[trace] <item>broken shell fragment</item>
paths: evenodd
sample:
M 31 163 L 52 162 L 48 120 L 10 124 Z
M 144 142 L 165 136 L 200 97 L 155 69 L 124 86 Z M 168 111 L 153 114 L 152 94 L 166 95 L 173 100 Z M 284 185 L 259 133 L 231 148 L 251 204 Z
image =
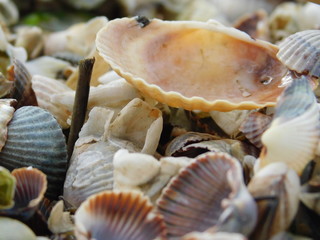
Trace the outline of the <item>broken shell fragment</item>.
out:
M 270 239 L 274 235 L 287 229 L 298 211 L 299 201 L 300 181 L 298 175 L 284 163 L 280 162 L 276 163 L 273 163 L 260 170 L 252 179 L 249 183 L 248 188 L 249 191 L 256 200 L 258 207 L 258 222 L 251 236 L 253 238 L 251 239 L 264 240 Z
M 12 119 L 8 125 L 8 136 L 7 141 L 0 154 L 0 164 L 10 170 L 21 167 L 25 167 L 32 166 L 42 171 L 47 175 L 48 183 L 48 188 L 47 195 L 53 198 L 57 197 L 61 192 L 61 186 L 64 180 L 66 171 L 67 157 L 65 138 L 61 129 L 57 122 L 51 114 L 45 110 L 38 107 L 30 106 L 22 107 L 15 111 Z
M 279 51 L 277 54 L 277 56 L 282 63 L 292 70 L 302 74 L 307 74 L 314 77 L 319 78 L 320 76 L 320 30 L 306 30 L 304 31 L 298 32 L 286 38 L 279 46 Z
M 0 166 L 0 211 L 3 209 L 7 209 L 12 207 L 14 204 L 14 200 L 13 202 L 14 197 L 16 182 L 15 178 L 10 173 L 7 169 Z
M 193 231 L 204 231 L 212 227 L 215 227 L 214 231 L 238 232 L 248 235 L 253 229 L 256 222 L 257 210 L 254 201 L 248 192 L 243 182 L 242 170 L 239 161 L 224 153 L 207 153 L 201 155 L 180 172 L 178 176 L 174 178 L 164 190 L 157 204 L 160 213 L 164 216 L 164 220 L 167 226 L 169 237 L 175 239 Z
M 264 146 L 259 158 L 260 160 L 260 164 L 259 168 L 263 167 L 272 162 L 284 162 L 299 174 L 301 174 L 308 162 L 314 158 L 320 137 L 320 115 L 319 108 L 307 77 L 301 76 L 300 78 L 294 79 L 292 83 L 288 86 L 279 98 L 276 108 L 275 114 L 270 126 L 263 134 L 261 140 Z
M 165 228 L 163 220 L 161 216 L 153 211 L 155 210 L 148 199 L 138 192 L 116 192 L 106 191 L 99 194 L 95 194 L 82 203 L 75 215 L 75 233 L 78 240 L 89 240 L 93 239 L 100 240 L 106 239 L 106 235 L 110 239 L 118 239 L 135 240 L 137 239 L 152 240 L 158 237 L 162 240 L 165 236 Z
M 159 101 L 173 107 L 181 107 L 188 110 L 200 110 L 208 112 L 212 110 L 227 111 L 238 109 L 251 109 L 274 105 L 277 98 L 283 90 L 279 85 L 287 70 L 276 57 L 277 47 L 264 41 L 252 39 L 245 33 L 233 28 L 226 27 L 215 21 L 204 22 L 188 21 L 163 21 L 156 19 L 151 20 L 149 24 L 141 27 L 135 18 L 124 18 L 111 21 L 97 33 L 96 44 L 100 55 L 110 64 L 113 69 L 143 93 Z

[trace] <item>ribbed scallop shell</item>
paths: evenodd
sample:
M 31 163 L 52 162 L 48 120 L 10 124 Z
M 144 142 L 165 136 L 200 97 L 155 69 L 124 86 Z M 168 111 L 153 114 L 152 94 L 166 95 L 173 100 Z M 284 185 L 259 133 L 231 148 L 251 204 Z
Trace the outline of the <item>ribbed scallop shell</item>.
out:
M 31 217 L 38 208 L 38 204 L 39 205 L 43 198 L 47 188 L 47 184 L 46 175 L 37 169 L 33 168 L 20 168 L 12 171 L 12 175 L 16 178 L 16 186 L 14 199 L 15 203 L 14 207 L 8 211 L 10 216 L 15 216 L 19 218 L 27 219 Z
M 174 107 L 180 107 L 190 110 L 198 109 L 204 111 L 216 110 L 221 111 L 229 111 L 235 109 L 250 109 L 273 105 L 283 89 L 279 87 L 282 78 L 287 70 L 276 57 L 277 47 L 269 43 L 253 39 L 243 32 L 232 28 L 225 27 L 217 22 L 211 21 L 207 22 L 185 21 L 163 21 L 155 19 L 145 23 L 138 22 L 139 18 L 123 18 L 108 22 L 106 26 L 98 32 L 96 40 L 97 48 L 100 54 L 111 66 L 114 70 L 146 95 Z
M 293 81 L 292 84 L 288 86 L 280 97 L 278 101 L 274 118 L 270 126 L 263 134 L 261 140 L 264 146 L 264 149 L 260 156 L 260 168 L 272 162 L 276 162 L 280 161 L 285 162 L 299 174 L 301 174 L 307 163 L 314 158 L 320 136 L 320 114 L 318 104 L 308 81 L 306 77 L 302 76 L 302 77 Z
M 38 107 L 26 106 L 15 111 L 14 115 L 8 127 L 8 138 L 5 146 L 0 154 L 0 164 L 11 170 L 17 168 L 31 166 L 40 170 L 47 175 L 48 183 L 48 196 L 52 197 L 56 197 L 61 193 L 66 171 L 67 156 L 65 138 L 59 125 L 52 115 L 48 112 Z
M 163 191 L 162 195 L 158 201 L 158 208 L 160 213 L 164 216 L 164 220 L 167 226 L 169 238 L 175 239 L 193 231 L 204 231 L 215 226 L 218 230 L 230 232 L 243 232 L 247 234 L 251 232 L 255 224 L 256 218 L 256 206 L 252 198 L 244 186 L 241 167 L 237 160 L 224 153 L 207 153 L 200 156 L 194 161 L 180 172 L 178 176 L 171 180 L 169 184 Z
M 66 107 L 60 104 L 53 102 L 51 98 L 55 94 L 59 94 L 72 90 L 61 82 L 57 80 L 42 76 L 38 75 L 34 75 L 32 79 L 32 85 L 37 98 L 38 104 L 41 108 L 48 110 L 51 114 L 55 116 L 59 124 L 63 128 L 67 128 L 70 126 L 67 122 L 68 118 L 70 117 L 71 113 Z
M 106 191 L 99 194 L 93 195 L 80 205 L 75 215 L 76 236 L 78 240 L 89 240 L 93 239 L 100 240 L 108 239 L 139 240 L 152 240 L 158 237 L 161 239 L 165 239 L 165 228 L 163 220 L 161 216 L 153 211 L 155 210 L 148 199 L 138 192 L 116 192 Z
M 239 129 L 240 131 L 244 133 L 245 137 L 253 144 L 257 147 L 260 148 L 263 146 L 261 141 L 261 137 L 264 132 L 269 126 L 272 120 L 272 117 L 261 113 L 259 112 L 253 112 L 248 115 L 241 125 Z
M 262 240 L 268 240 L 274 235 L 287 229 L 297 213 L 299 202 L 300 181 L 298 175 L 284 163 L 280 162 L 276 163 L 273 163 L 267 166 L 260 171 L 253 177 L 248 186 L 248 190 L 256 200 L 258 207 L 258 223 L 249 239 Z
M 290 69 L 303 74 L 308 74 L 315 77 L 320 78 L 320 30 L 306 30 L 294 34 L 286 38 L 279 46 L 279 51 L 276 56 Z
M 0 153 L 7 139 L 7 126 L 11 119 L 12 119 L 15 109 L 12 105 L 16 105 L 17 101 L 14 99 L 0 99 Z

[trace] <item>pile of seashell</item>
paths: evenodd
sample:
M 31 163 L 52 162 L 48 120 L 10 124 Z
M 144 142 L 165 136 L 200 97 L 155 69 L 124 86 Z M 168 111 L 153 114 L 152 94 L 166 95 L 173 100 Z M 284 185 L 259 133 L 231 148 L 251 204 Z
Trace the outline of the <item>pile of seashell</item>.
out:
M 308 2 L 253 0 L 198 0 L 114 1 L 125 15 L 112 20 L 99 16 L 59 31 L 52 31 L 36 26 L 23 25 L 19 20 L 19 6 L 9 0 L 0 2 L 0 125 L 0 240 L 46 240 L 95 240 L 110 239 L 133 240 L 173 239 L 192 240 L 263 240 L 320 239 L 320 114 L 318 102 L 320 95 L 320 5 Z M 74 8 L 95 9 L 109 1 L 90 1 L 66 1 Z

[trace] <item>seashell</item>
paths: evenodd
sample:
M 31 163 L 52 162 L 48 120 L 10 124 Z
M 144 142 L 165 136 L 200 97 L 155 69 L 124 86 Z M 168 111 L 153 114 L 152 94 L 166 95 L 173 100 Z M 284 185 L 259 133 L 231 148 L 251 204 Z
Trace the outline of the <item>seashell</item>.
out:
M 269 39 L 269 28 L 268 15 L 266 11 L 261 9 L 249 14 L 246 14 L 239 18 L 233 25 L 233 27 L 245 32 L 251 36 L 253 38 L 260 39 L 268 41 Z
M 211 117 L 220 128 L 226 133 L 230 136 L 232 137 L 236 136 L 239 132 L 239 127 L 244 120 L 250 113 L 252 111 L 246 110 L 236 110 L 228 112 L 210 111 L 209 113 Z
M 297 212 L 299 203 L 299 197 L 300 183 L 298 175 L 283 162 L 277 162 L 269 165 L 260 170 L 252 179 L 249 183 L 248 188 L 249 191 L 256 200 L 258 207 L 258 222 L 250 238 L 259 240 L 262 239 L 269 239 L 274 235 L 287 229 L 295 216 Z
M 33 231 L 26 225 L 23 223 L 17 220 L 11 218 L 3 217 L 0 216 L 0 240 L 36 240 L 37 238 Z
M 78 206 L 88 197 L 93 194 L 106 190 L 111 190 L 113 187 L 113 166 L 112 161 L 115 153 L 122 148 L 129 150 L 131 152 L 140 152 L 152 155 L 155 153 L 159 141 L 163 123 L 162 122 L 161 111 L 153 107 L 139 99 L 134 99 L 123 108 L 116 118 L 112 122 L 113 111 L 102 108 L 96 107 L 90 111 L 88 120 L 83 126 L 78 139 L 75 145 L 75 149 L 72 155 L 64 186 L 64 198 L 74 206 Z
M 181 171 L 178 176 L 172 179 L 169 184 L 163 191 L 162 195 L 157 203 L 159 211 L 163 216 L 167 227 L 169 238 L 176 239 L 184 235 L 193 231 L 204 231 L 215 225 L 215 230 L 230 232 L 238 232 L 248 234 L 252 231 L 256 220 L 256 206 L 252 198 L 244 186 L 241 167 L 238 161 L 227 154 L 223 153 L 207 153 L 200 156 Z
M 14 75 L 13 76 L 14 85 L 10 93 L 10 98 L 13 98 L 17 100 L 17 108 L 28 105 L 37 106 L 37 100 L 34 92 L 32 88 L 31 77 L 30 73 L 28 71 L 24 65 L 18 59 L 14 59 L 13 62 L 13 70 L 12 68 L 13 73 L 9 73 Z
M 111 21 L 97 34 L 96 45 L 100 54 L 111 66 L 118 73 L 144 94 L 158 101 L 173 107 L 181 107 L 188 110 L 200 110 L 208 112 L 213 110 L 224 111 L 239 109 L 251 109 L 274 105 L 277 97 L 284 90 L 278 87 L 287 70 L 276 57 L 277 47 L 261 40 L 254 40 L 244 33 L 236 29 L 225 27 L 218 22 L 210 21 L 206 23 L 193 21 L 162 21 L 155 18 L 143 26 L 134 18 L 123 18 Z
M 261 137 L 264 132 L 269 126 L 272 120 L 272 117 L 261 113 L 259 112 L 251 112 L 242 123 L 239 129 L 240 131 L 244 133 L 245 137 L 253 144 L 258 148 L 262 148 L 262 146 Z
M 181 240 L 247 240 L 247 238 L 241 234 L 235 233 L 220 232 L 216 233 L 200 232 L 192 232 L 194 233 L 190 233 L 181 238 Z
M 56 119 L 59 124 L 63 128 L 69 128 L 69 125 L 67 121 L 71 115 L 71 111 L 67 107 L 57 103 L 54 103 L 51 98 L 56 94 L 61 94 L 68 91 L 72 90 L 66 86 L 66 84 L 57 80 L 42 76 L 38 75 L 34 75 L 32 78 L 32 86 L 36 96 L 39 107 L 45 109 L 51 113 Z
M 16 105 L 17 101 L 14 99 L 0 99 L 0 153 L 7 140 L 7 126 L 11 119 L 12 119 L 15 109 L 13 106 Z
M 74 225 L 72 221 L 71 220 L 70 212 L 67 212 L 63 211 L 64 205 L 62 200 L 59 200 L 54 206 L 51 211 L 50 215 L 48 219 L 48 226 L 51 232 L 56 234 L 71 231 L 74 229 Z
M 13 202 L 14 197 L 16 182 L 15 178 L 10 173 L 7 169 L 0 166 L 0 211 L 0 213 L 2 209 L 6 209 L 11 208 L 14 204 L 14 200 Z
M 93 195 L 80 205 L 75 215 L 75 233 L 78 240 L 88 240 L 93 239 L 100 240 L 105 239 L 106 236 L 111 239 L 123 239 L 130 240 L 137 239 L 152 240 L 158 237 L 161 239 L 165 239 L 165 226 L 162 218 L 159 214 L 155 213 L 153 207 L 146 197 L 137 192 L 116 192 L 106 191 L 99 194 Z
M 15 43 L 15 46 L 17 46 L 25 48 L 27 52 L 30 60 L 31 59 L 38 57 L 43 49 L 44 45 L 43 32 L 41 28 L 34 26 L 22 26 L 24 27 L 19 27 L 17 30 L 17 35 Z
M 314 77 L 319 78 L 320 76 L 320 30 L 307 30 L 298 32 L 288 37 L 283 41 L 279 45 L 279 51 L 277 54 L 278 59 L 285 65 L 290 69 L 302 74 L 307 74 Z
M 320 136 L 320 115 L 318 106 L 316 100 L 309 83 L 306 77 L 302 76 L 298 79 L 295 79 L 285 90 L 279 98 L 277 105 L 275 114 L 270 126 L 263 134 L 261 140 L 264 146 L 259 158 L 260 158 L 260 168 L 263 167 L 272 162 L 285 162 L 300 175 L 308 162 L 314 158 Z
M 318 175 L 317 175 L 308 182 L 304 184 L 301 188 L 300 199 L 307 207 L 315 212 L 319 215 L 320 215 L 320 176 Z
M 0 74 L 0 98 L 2 98 L 8 95 L 10 92 L 13 86 L 13 82 L 6 79 L 6 78 L 2 73 L 1 71 Z
M 165 154 L 167 156 L 178 156 L 182 148 L 194 143 L 211 140 L 217 139 L 217 137 L 210 134 L 205 133 L 193 132 L 188 132 L 186 133 L 181 135 L 173 139 L 168 145 L 166 149 Z
M 30 168 L 22 168 L 16 169 L 12 171 L 12 175 L 16 178 L 16 185 L 14 197 L 14 204 L 13 208 L 2 211 L 1 214 L 4 215 L 17 218 L 24 220 L 30 219 L 34 214 L 43 198 L 47 188 L 47 184 L 46 175 L 40 171 L 34 168 L 28 167 Z
M 100 6 L 104 1 L 104 0 L 86 0 L 79 0 L 75 1 L 67 0 L 66 2 L 73 7 L 77 9 L 80 9 L 91 10 Z
M 17 23 L 19 19 L 19 11 L 17 7 L 13 1 L 7 0 L 2 0 L 0 3 L 0 10 L 1 8 L 0 15 L 0 22 L 1 22 L 3 26 L 7 26 L 12 25 Z
M 47 175 L 48 183 L 48 188 L 47 195 L 52 198 L 57 197 L 61 191 L 61 186 L 64 180 L 66 170 L 67 158 L 65 138 L 59 125 L 52 115 L 48 112 L 38 107 L 28 106 L 16 110 L 11 121 L 8 126 L 8 138 L 5 146 L 0 154 L 0 164 L 10 170 L 26 166 L 31 166 L 40 170 Z

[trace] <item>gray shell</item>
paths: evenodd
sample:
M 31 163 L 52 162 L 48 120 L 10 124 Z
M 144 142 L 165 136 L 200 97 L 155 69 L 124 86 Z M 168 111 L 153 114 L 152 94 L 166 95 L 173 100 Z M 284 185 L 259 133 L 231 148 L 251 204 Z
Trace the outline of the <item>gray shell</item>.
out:
M 47 195 L 50 197 L 57 197 L 61 192 L 66 172 L 67 156 L 65 138 L 61 129 L 54 117 L 48 112 L 38 107 L 26 106 L 17 110 L 8 126 L 8 136 L 6 144 L 0 154 L 0 165 L 1 165 L 11 170 L 17 168 L 31 166 L 42 171 L 47 175 L 48 183 L 48 188 Z

